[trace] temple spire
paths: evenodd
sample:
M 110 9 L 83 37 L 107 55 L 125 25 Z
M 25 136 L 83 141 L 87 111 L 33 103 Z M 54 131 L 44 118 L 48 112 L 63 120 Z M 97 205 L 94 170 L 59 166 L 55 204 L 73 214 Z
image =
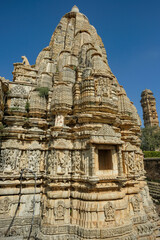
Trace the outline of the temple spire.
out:
M 79 13 L 79 8 L 75 5 L 74 5 L 71 10 L 71 12 Z

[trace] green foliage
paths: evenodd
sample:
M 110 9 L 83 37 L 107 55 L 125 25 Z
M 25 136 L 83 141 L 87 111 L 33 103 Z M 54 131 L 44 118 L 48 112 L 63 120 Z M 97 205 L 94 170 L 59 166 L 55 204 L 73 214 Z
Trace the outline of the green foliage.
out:
M 29 118 L 27 117 L 25 118 L 24 119 L 25 122 L 29 121 Z
M 11 92 L 11 90 L 8 90 L 6 93 L 6 95 L 9 95 Z
M 39 92 L 39 96 L 47 99 L 48 97 L 49 88 L 47 87 L 39 87 L 35 89 Z
M 77 67 L 75 66 L 73 66 L 73 70 L 76 71 L 77 71 Z
M 141 149 L 144 151 L 155 151 L 155 150 L 160 148 L 160 128 L 156 126 L 152 127 L 147 127 L 140 129 L 142 130 L 141 141 L 142 139 L 141 145 Z
M 29 104 L 28 99 L 25 106 L 25 109 L 28 114 L 29 113 L 30 107 L 30 102 Z
M 131 112 L 127 112 L 128 116 L 131 116 L 133 114 Z
M 0 131 L 4 129 L 4 126 L 1 122 L 0 125 Z
M 13 107 L 9 109 L 12 111 L 18 111 L 19 109 L 19 107 Z
M 60 72 L 59 71 L 58 66 L 56 66 L 56 73 Z
M 160 158 L 160 151 L 144 151 L 143 154 L 144 152 L 144 157 L 147 158 L 154 158 L 155 157 L 156 158 Z

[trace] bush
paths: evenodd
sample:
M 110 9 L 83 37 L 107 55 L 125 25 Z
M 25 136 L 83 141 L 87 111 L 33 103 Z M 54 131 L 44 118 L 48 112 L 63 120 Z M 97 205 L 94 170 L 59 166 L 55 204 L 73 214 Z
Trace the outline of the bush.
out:
M 144 157 L 147 158 L 151 158 L 155 157 L 156 158 L 160 158 L 160 151 L 144 151 L 143 154 L 144 152 Z
M 39 92 L 39 96 L 47 99 L 48 97 L 49 88 L 47 87 L 39 87 L 35 89 Z

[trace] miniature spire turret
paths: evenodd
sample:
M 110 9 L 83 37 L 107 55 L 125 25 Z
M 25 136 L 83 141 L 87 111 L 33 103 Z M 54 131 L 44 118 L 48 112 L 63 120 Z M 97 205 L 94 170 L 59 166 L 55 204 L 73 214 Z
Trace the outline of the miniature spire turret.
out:
M 144 125 L 145 127 L 149 126 L 153 127 L 151 126 L 159 126 L 158 113 L 157 115 L 156 106 L 156 101 L 154 96 L 153 95 L 152 91 L 150 89 L 146 89 L 142 92 L 141 97 L 141 104 L 143 111 L 143 115 Z

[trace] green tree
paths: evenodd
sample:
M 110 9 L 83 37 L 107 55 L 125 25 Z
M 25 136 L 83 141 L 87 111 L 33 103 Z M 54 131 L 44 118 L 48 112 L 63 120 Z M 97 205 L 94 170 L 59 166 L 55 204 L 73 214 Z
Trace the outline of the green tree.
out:
M 141 149 L 144 151 L 154 151 L 160 148 L 160 128 L 156 126 L 151 127 L 149 126 L 141 129 L 142 133 L 141 138 L 142 142 L 141 143 Z

